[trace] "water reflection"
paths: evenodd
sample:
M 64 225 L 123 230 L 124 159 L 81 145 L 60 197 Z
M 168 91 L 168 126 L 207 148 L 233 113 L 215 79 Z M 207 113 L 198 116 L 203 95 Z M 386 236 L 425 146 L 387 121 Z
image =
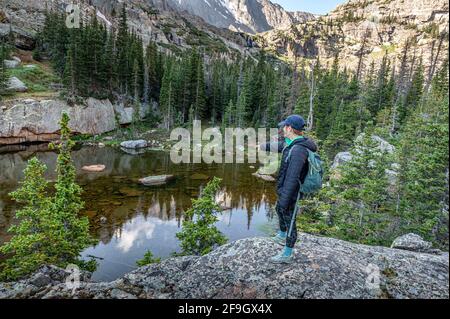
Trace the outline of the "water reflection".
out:
M 180 249 L 175 235 L 180 229 L 184 213 L 191 205 L 191 198 L 198 196 L 209 178 L 216 176 L 223 179 L 221 192 L 217 196 L 217 200 L 227 209 L 220 216 L 218 227 L 231 240 L 261 235 L 265 234 L 270 225 L 275 200 L 274 185 L 259 180 L 251 175 L 256 169 L 244 164 L 224 164 L 220 165 L 192 164 L 173 165 L 167 152 L 149 151 L 142 155 L 134 156 L 113 148 L 85 147 L 72 153 L 77 168 L 78 182 L 85 190 L 83 197 L 86 203 L 83 214 L 89 217 L 92 233 L 99 240 L 99 244 L 86 250 L 82 255 L 86 257 L 91 255 L 99 258 L 99 269 L 94 275 L 94 280 L 112 280 L 135 267 L 135 261 L 141 258 L 147 250 L 151 250 L 155 255 L 163 258 Z M 14 222 L 13 215 L 18 206 L 6 195 L 17 187 L 17 181 L 24 177 L 22 172 L 28 159 L 35 155 L 48 166 L 46 179 L 55 180 L 56 153 L 48 151 L 45 146 L 34 146 L 17 150 L 0 148 L 0 243 L 9 239 L 7 229 Z M 155 187 L 142 186 L 136 181 L 141 177 L 161 174 L 172 174 L 177 177 L 175 181 L 163 186 Z M 102 164 L 106 165 L 106 171 L 99 173 L 87 173 L 80 170 L 83 165 Z

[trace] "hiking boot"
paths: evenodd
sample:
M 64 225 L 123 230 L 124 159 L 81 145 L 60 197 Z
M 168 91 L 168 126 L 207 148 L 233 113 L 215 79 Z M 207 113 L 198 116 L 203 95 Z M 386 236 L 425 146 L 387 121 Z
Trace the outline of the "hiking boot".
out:
M 293 262 L 293 255 L 287 256 L 282 253 L 270 258 L 270 262 L 272 263 L 279 264 L 289 264 Z
M 284 246 L 286 243 L 286 237 L 284 237 L 279 234 L 278 234 L 275 236 L 271 237 L 271 240 L 280 245 Z

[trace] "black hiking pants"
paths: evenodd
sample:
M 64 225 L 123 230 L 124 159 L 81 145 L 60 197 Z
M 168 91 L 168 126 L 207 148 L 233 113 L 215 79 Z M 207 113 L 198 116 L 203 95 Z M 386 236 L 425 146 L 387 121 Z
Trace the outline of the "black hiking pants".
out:
M 295 210 L 296 202 L 296 198 L 290 202 L 287 209 L 282 209 L 277 205 L 276 209 L 279 220 L 279 226 L 281 231 L 287 233 L 286 246 L 290 248 L 294 248 L 294 246 L 297 240 L 297 228 L 296 221 L 294 220 L 292 229 L 289 235 L 289 230 L 291 223 Z M 303 197 L 301 193 L 300 199 Z

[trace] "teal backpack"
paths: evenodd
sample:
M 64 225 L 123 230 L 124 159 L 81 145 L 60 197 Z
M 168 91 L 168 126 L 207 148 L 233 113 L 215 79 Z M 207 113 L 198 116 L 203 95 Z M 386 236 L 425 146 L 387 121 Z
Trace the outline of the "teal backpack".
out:
M 312 152 L 311 150 L 307 149 L 309 154 L 308 159 L 309 167 L 307 175 L 303 183 L 300 187 L 300 192 L 305 194 L 309 194 L 317 192 L 322 188 L 323 178 L 323 174 L 324 170 L 323 167 L 323 163 L 320 157 L 316 152 Z
M 323 170 L 323 162 L 320 157 L 316 152 L 312 152 L 311 150 L 307 149 L 308 153 L 308 157 L 309 169 L 304 181 L 300 186 L 300 193 L 307 194 L 311 194 L 317 192 L 322 188 L 324 168 Z M 288 161 L 291 155 L 292 150 L 295 146 L 290 150 L 286 161 Z

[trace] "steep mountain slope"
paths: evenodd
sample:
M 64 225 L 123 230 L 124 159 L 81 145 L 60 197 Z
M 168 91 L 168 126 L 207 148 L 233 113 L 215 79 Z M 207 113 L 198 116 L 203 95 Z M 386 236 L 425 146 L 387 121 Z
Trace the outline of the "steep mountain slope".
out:
M 128 22 L 129 28 L 137 33 L 142 37 L 145 44 L 151 40 L 156 42 L 161 47 L 177 52 L 185 48 L 199 47 L 207 53 L 235 55 L 245 50 L 251 53 L 256 50 L 248 47 L 247 38 L 244 34 L 236 33 L 229 30 L 215 27 L 205 22 L 201 18 L 185 12 L 179 12 L 174 10 L 161 1 L 157 0 L 153 3 L 146 0 L 80 0 L 82 17 L 91 17 L 97 13 L 98 18 L 117 27 L 118 16 L 125 2 L 127 6 Z M 0 23 L 0 36 L 9 33 L 11 26 L 16 37 L 16 44 L 25 49 L 33 49 L 32 41 L 30 40 L 45 23 L 45 10 L 49 9 L 64 12 L 67 5 L 73 2 L 69 0 L 49 0 L 45 1 L 37 0 L 2 0 L 0 8 L 0 16 L 4 17 Z M 22 46 L 19 41 L 27 43 Z
M 314 15 L 304 12 L 288 12 L 279 5 L 273 3 L 267 0 L 193 0 L 189 1 L 173 0 L 168 0 L 166 4 L 179 11 L 185 10 L 191 14 L 196 15 L 202 18 L 207 22 L 217 27 L 228 28 L 232 30 L 252 33 L 268 31 L 274 28 L 288 26 L 294 23 L 304 22 L 308 20 L 314 19 Z M 152 1 L 156 7 L 163 8 L 165 2 L 158 0 Z
M 340 60 L 346 67 L 355 69 L 362 54 L 366 60 L 366 65 L 373 60 L 378 60 L 387 52 L 392 58 L 397 57 L 398 63 L 402 51 L 408 41 L 412 44 L 409 54 L 423 57 L 424 65 L 431 65 L 431 61 L 439 54 L 439 59 L 444 59 L 446 50 L 448 46 L 448 0 L 352 0 L 336 8 L 327 15 L 314 20 L 267 32 L 258 35 L 258 42 L 269 50 L 284 58 L 292 60 L 296 57 L 316 58 L 318 55 L 324 62 L 330 62 L 339 51 Z

